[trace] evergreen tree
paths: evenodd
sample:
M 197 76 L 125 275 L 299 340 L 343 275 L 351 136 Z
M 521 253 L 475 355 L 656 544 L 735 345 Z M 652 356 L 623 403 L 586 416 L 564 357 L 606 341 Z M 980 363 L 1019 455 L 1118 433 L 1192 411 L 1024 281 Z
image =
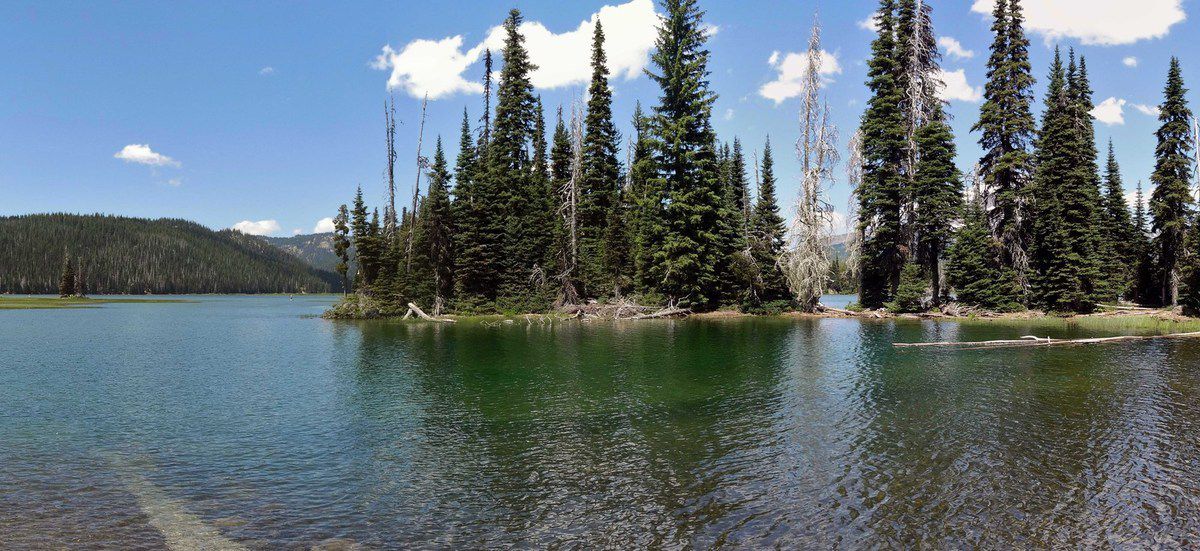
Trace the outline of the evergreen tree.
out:
M 557 120 L 550 151 L 550 178 L 555 200 L 554 215 L 554 244 L 555 276 L 559 281 L 559 291 L 558 302 L 565 304 L 576 303 L 579 298 L 576 265 L 577 253 L 570 226 L 576 209 L 574 197 L 569 191 L 574 172 L 574 147 L 563 117 L 561 105 L 557 111 Z
M 653 122 L 658 170 L 652 186 L 665 194 L 663 235 L 649 244 L 653 249 L 647 271 L 658 292 L 667 297 L 699 309 L 710 308 L 715 304 L 717 246 L 720 204 L 713 130 L 711 126 L 711 107 L 716 97 L 708 88 L 708 52 L 704 47 L 707 37 L 697 0 L 663 0 L 665 16 L 660 23 L 653 62 L 659 72 L 648 72 L 662 90 Z
M 1137 268 L 1142 252 L 1139 246 L 1140 237 L 1131 216 L 1125 199 L 1122 178 L 1112 142 L 1110 139 L 1104 180 L 1105 192 L 1103 199 L 1104 221 L 1101 237 L 1108 241 L 1107 248 L 1113 253 L 1105 259 L 1104 268 L 1105 272 L 1113 275 L 1114 290 L 1120 296 L 1132 300 Z
M 367 208 L 363 199 L 361 185 L 357 190 L 351 213 L 351 220 L 352 236 L 358 268 L 355 287 L 361 292 L 369 292 L 377 266 L 377 259 Z
M 1149 304 L 1157 303 L 1159 299 L 1156 292 L 1157 283 L 1154 275 L 1156 264 L 1150 239 L 1148 214 L 1146 210 L 1146 201 L 1141 180 L 1136 186 L 1135 199 L 1135 213 L 1134 217 L 1135 237 L 1134 243 L 1137 261 L 1135 265 L 1136 269 L 1133 296 L 1136 302 Z
M 619 138 L 612 117 L 612 93 L 608 83 L 609 74 L 604 49 L 604 35 L 601 23 L 597 20 L 594 30 L 591 61 L 592 71 L 591 83 L 588 89 L 583 150 L 583 176 L 578 207 L 581 291 L 585 297 L 597 298 L 616 291 L 615 286 L 622 267 L 619 251 L 608 251 L 608 238 L 617 239 L 617 228 L 609 229 L 610 225 L 621 225 L 620 217 L 615 212 L 620 173 L 617 155 Z M 619 248 L 620 243 L 612 243 Z
M 1014 270 L 1003 263 L 1004 245 L 992 236 L 989 221 L 981 203 L 980 193 L 976 188 L 975 199 L 969 202 L 964 218 L 964 226 L 958 230 L 955 240 L 948 253 L 947 279 L 954 289 L 958 302 L 996 311 L 1015 311 L 1021 308 L 1016 299 L 1020 294 Z
M 76 268 L 74 291 L 75 296 L 82 298 L 87 296 L 86 274 L 82 258 L 77 257 L 76 262 L 77 270 Z
M 71 262 L 70 256 L 64 247 L 63 265 L 59 283 L 59 293 L 61 298 L 66 298 L 71 296 L 75 287 L 75 272 Z
M 665 196 L 657 178 L 657 165 L 653 154 L 657 148 L 650 130 L 651 120 L 644 115 L 639 101 L 635 106 L 633 125 L 635 134 L 629 176 L 629 201 L 631 205 L 631 254 L 635 272 L 634 287 L 641 292 L 657 291 L 657 282 L 654 278 L 656 239 L 664 235 L 666 231 L 663 215 Z
M 1084 126 L 1079 119 L 1091 116 L 1080 111 L 1083 107 L 1080 98 L 1083 79 L 1072 56 L 1069 69 L 1064 72 L 1061 56 L 1056 53 L 1052 69 L 1043 122 L 1037 145 L 1037 168 L 1032 189 L 1034 222 L 1031 256 L 1033 299 L 1051 311 L 1068 312 L 1084 312 L 1092 310 L 1098 297 L 1099 268 L 1096 264 L 1097 241 L 1095 233 L 1098 199 L 1094 182 L 1095 164 L 1087 161 L 1090 124 Z
M 454 282 L 454 265 L 453 242 L 454 228 L 449 191 L 450 176 L 440 136 L 437 140 L 433 162 L 429 176 L 429 189 L 422 218 L 426 240 L 426 246 L 424 252 L 427 256 L 432 283 L 434 315 L 440 315 L 444 305 L 449 301 L 452 295 Z
M 1027 253 L 1029 245 L 1030 218 L 1024 211 L 1029 202 L 1027 186 L 1033 171 L 1033 157 L 1029 151 L 1036 127 L 1031 109 L 1034 80 L 1028 54 L 1029 42 L 1024 33 L 1022 12 L 1019 0 L 996 0 L 993 15 L 994 38 L 988 63 L 988 73 L 979 120 L 971 130 L 981 132 L 980 144 L 985 152 L 979 164 L 985 190 L 991 195 L 994 205 L 989 213 L 990 223 L 1004 247 L 1003 262 L 1014 270 L 1023 287 L 1027 281 Z
M 350 292 L 350 283 L 348 278 L 349 264 L 350 234 L 349 222 L 350 218 L 347 206 L 343 203 L 339 208 L 334 220 L 334 235 L 333 240 L 334 252 L 338 259 L 335 269 L 341 279 L 344 294 Z
M 868 86 L 872 95 L 862 119 L 863 182 L 859 191 L 860 233 L 862 237 L 862 258 L 860 303 L 867 308 L 881 308 L 892 296 L 898 284 L 906 255 L 901 216 L 904 188 L 904 178 L 900 171 L 905 159 L 904 121 L 901 106 L 904 100 L 904 91 L 900 88 L 896 41 L 895 0 L 881 0 L 877 14 L 878 34 L 872 45 L 872 52 L 868 67 Z
M 496 96 L 495 118 L 487 153 L 488 167 L 484 198 L 494 193 L 500 200 L 497 209 L 485 208 L 485 213 L 503 224 L 501 256 L 495 264 L 499 269 L 497 277 L 503 302 L 499 307 L 516 311 L 536 311 L 544 308 L 543 298 L 546 265 L 552 230 L 545 185 L 534 176 L 529 153 L 538 107 L 530 77 L 536 66 L 531 63 L 519 27 L 522 19 L 520 11 L 513 9 L 503 26 L 505 32 L 504 61 Z
M 888 310 L 894 313 L 918 313 L 926 310 L 926 303 L 925 298 L 929 290 L 927 277 L 918 263 L 911 262 L 906 264 L 902 271 L 900 284 L 896 291 L 894 299 L 887 304 Z
M 915 140 L 921 153 L 913 186 L 913 195 L 918 198 L 915 223 L 917 235 L 918 253 L 917 257 L 925 273 L 930 276 L 933 306 L 939 305 L 943 296 L 940 261 L 953 234 L 953 222 L 962 210 L 962 192 L 961 175 L 954 163 L 956 151 L 952 130 L 946 121 L 944 110 L 938 104 L 933 117 L 918 130 Z
M 1190 177 L 1192 144 L 1189 136 L 1191 113 L 1186 100 L 1186 91 L 1178 58 L 1172 58 L 1159 119 L 1162 124 L 1157 132 L 1156 163 L 1151 179 L 1155 187 L 1150 199 L 1154 253 L 1157 258 L 1156 274 L 1157 280 L 1154 299 L 1157 304 L 1174 306 L 1178 303 L 1180 279 L 1185 259 L 1185 242 L 1193 204 L 1190 192 Z
M 455 223 L 454 241 L 455 261 L 455 289 L 453 295 L 459 310 L 472 311 L 480 309 L 482 305 L 495 299 L 495 269 L 499 232 L 499 223 L 488 215 L 499 211 L 494 206 L 497 199 L 493 194 L 485 194 L 486 178 L 481 177 L 483 160 L 479 156 L 479 151 L 474 144 L 467 113 L 464 109 L 460 135 L 459 151 L 456 161 L 454 177 L 455 181 L 452 219 Z
M 788 300 L 790 295 L 786 280 L 778 264 L 786 240 L 786 227 L 777 201 L 772 149 L 768 138 L 765 145 L 763 154 L 759 187 L 750 225 L 751 252 L 755 263 L 753 291 L 750 298 L 752 304 L 755 305 Z

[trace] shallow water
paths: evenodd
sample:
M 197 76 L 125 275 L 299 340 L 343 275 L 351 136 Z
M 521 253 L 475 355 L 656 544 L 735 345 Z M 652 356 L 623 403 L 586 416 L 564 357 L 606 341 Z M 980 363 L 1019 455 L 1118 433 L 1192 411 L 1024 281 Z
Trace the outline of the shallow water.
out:
M 773 319 L 489 326 L 330 322 L 315 318 L 333 299 L 320 297 L 201 297 L 189 304 L 112 304 L 93 310 L 0 311 L 0 548 L 153 548 L 198 546 L 267 548 L 349 547 L 538 548 L 881 547 L 1178 546 L 1192 544 L 1200 530 L 1200 342 L 1152 341 L 1092 347 L 963 351 L 893 349 L 892 341 L 1008 339 L 1031 331 L 1021 325 Z M 1080 336 L 1080 330 L 1063 327 L 1054 336 Z

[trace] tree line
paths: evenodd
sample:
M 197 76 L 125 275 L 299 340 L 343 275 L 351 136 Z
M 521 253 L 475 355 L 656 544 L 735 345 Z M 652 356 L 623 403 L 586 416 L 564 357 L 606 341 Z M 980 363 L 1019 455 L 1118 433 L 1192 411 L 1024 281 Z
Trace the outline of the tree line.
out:
M 340 283 L 334 274 L 317 270 L 260 239 L 233 230 L 215 231 L 190 221 L 175 219 L 151 220 L 103 215 L 40 214 L 0 218 L 0 293 L 80 295 L 88 294 L 263 293 L 327 292 L 340 289 Z
M 394 109 L 386 110 L 389 194 L 382 216 L 358 195 L 335 218 L 339 271 L 347 287 L 351 248 L 359 267 L 352 285 L 386 312 L 404 312 L 408 301 L 460 312 L 540 312 L 559 305 L 618 298 L 704 310 L 735 306 L 746 311 L 820 310 L 819 295 L 829 289 L 858 290 L 862 307 L 918 312 L 952 300 L 990 310 L 1042 309 L 1058 312 L 1086 312 L 1117 299 L 1200 309 L 1200 231 L 1189 190 L 1194 142 L 1179 61 L 1173 58 L 1166 86 L 1148 211 L 1140 199 L 1132 216 L 1125 202 L 1122 179 L 1112 143 L 1101 175 L 1087 59 L 1073 51 L 1054 56 L 1040 126 L 1033 116 L 1034 84 L 1020 0 L 997 0 L 984 101 L 974 127 L 985 153 L 971 173 L 961 174 L 946 103 L 940 97 L 940 60 L 931 6 L 921 0 L 880 0 L 868 69 L 869 101 L 847 151 L 847 179 L 852 187 L 851 226 L 844 259 L 829 252 L 830 211 L 824 192 L 839 157 L 828 105 L 819 98 L 820 27 L 810 37 L 798 146 L 801 187 L 791 228 L 781 214 L 770 138 L 763 140 L 762 158 L 748 159 L 742 140 L 721 141 L 714 130 L 703 14 L 695 0 L 665 0 L 649 76 L 660 88 L 658 101 L 647 113 L 638 103 L 622 161 L 601 23 L 595 24 L 587 102 L 555 109 L 552 129 L 529 77 L 534 67 L 519 29 L 521 13 L 513 9 L 503 24 L 505 39 L 496 83 L 491 52 L 485 53 L 483 115 L 475 122 L 465 108 L 453 169 L 438 137 L 431 162 L 418 155 L 419 173 L 428 177 L 424 195 L 415 189 L 413 204 L 397 213 L 394 196 Z

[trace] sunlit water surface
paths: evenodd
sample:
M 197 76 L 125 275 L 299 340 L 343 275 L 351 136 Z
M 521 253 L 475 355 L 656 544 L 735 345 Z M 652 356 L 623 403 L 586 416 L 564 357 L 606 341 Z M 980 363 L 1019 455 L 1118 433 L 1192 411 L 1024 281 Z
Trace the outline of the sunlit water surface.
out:
M 315 318 L 333 299 L 321 297 L 201 297 L 191 304 L 115 304 L 92 310 L 0 311 L 0 548 L 156 548 L 201 544 L 255 548 L 497 548 L 913 547 L 1174 546 L 1194 544 L 1200 529 L 1200 342 L 1144 341 L 1111 346 L 969 351 L 895 350 L 893 341 L 1005 339 L 1026 334 L 1018 325 L 770 319 L 533 325 L 335 323 Z

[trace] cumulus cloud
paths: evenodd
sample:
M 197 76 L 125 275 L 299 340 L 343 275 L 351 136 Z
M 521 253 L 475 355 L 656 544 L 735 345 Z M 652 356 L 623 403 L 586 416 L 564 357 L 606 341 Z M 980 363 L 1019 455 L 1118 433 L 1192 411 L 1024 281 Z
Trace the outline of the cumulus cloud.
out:
M 1087 45 L 1114 45 L 1131 44 L 1144 39 L 1160 38 L 1168 34 L 1172 26 L 1185 20 L 1186 15 L 1182 8 L 1182 0 L 1026 0 L 1023 4 L 1027 30 L 1044 36 L 1049 42 L 1065 38 L 1075 38 Z M 972 6 L 974 12 L 991 15 L 994 5 L 994 0 L 975 0 Z
M 773 100 L 777 105 L 788 99 L 799 96 L 803 92 L 804 82 L 807 76 L 807 53 L 787 53 L 773 52 L 768 62 L 777 72 L 776 79 L 761 86 L 759 90 L 759 95 L 765 98 Z M 820 63 L 818 71 L 823 86 L 833 81 L 828 77 L 841 73 L 842 69 L 836 55 L 823 49 L 820 53 Z
M 864 19 L 857 22 L 858 27 L 864 30 L 874 32 L 878 32 L 879 28 L 878 17 L 877 11 Z
M 939 91 L 939 97 L 946 101 L 959 101 L 971 103 L 977 103 L 981 101 L 983 97 L 983 91 L 982 87 L 974 86 L 970 85 L 963 69 L 959 69 L 954 71 L 948 71 L 942 70 L 940 76 L 944 85 Z
M 539 67 L 530 76 L 534 87 L 550 89 L 585 83 L 590 80 L 590 52 L 592 36 L 597 20 L 602 23 L 606 37 L 605 46 L 609 70 L 615 78 L 633 79 L 643 74 L 656 38 L 659 19 L 652 0 L 631 0 L 623 4 L 602 7 L 572 30 L 560 33 L 553 32 L 537 21 L 524 21 L 520 27 L 532 63 Z M 391 71 L 387 84 L 389 89 L 398 89 L 419 98 L 427 93 L 432 100 L 458 93 L 482 93 L 482 84 L 463 77 L 467 69 L 481 59 L 486 48 L 496 53 L 503 47 L 505 32 L 501 26 L 490 28 L 482 42 L 464 51 L 464 38 L 460 35 L 436 40 L 420 39 L 412 41 L 398 51 L 387 44 L 372 63 L 373 68 Z M 710 36 L 718 31 L 718 27 L 709 25 L 705 30 Z
M 257 73 L 262 76 L 268 76 L 273 75 L 276 71 L 272 66 L 268 66 L 261 68 Z
M 1148 105 L 1144 104 L 1131 104 L 1131 108 L 1132 107 L 1143 114 L 1154 117 L 1158 117 L 1160 113 L 1160 108 L 1157 106 Z
M 939 37 L 937 44 L 949 55 L 958 59 L 970 59 L 975 56 L 975 52 L 964 48 L 959 41 L 951 37 Z
M 151 166 L 165 166 L 180 167 L 179 162 L 167 156 L 153 151 L 148 144 L 132 144 L 127 145 L 114 155 L 114 158 L 120 159 L 126 162 Z
M 274 234 L 281 231 L 281 225 L 275 220 L 265 220 L 255 221 L 245 220 L 234 224 L 231 228 L 242 232 L 249 235 L 264 236 Z
M 335 231 L 334 222 L 332 217 L 327 217 L 319 220 L 314 227 L 313 233 L 330 233 Z
M 1125 123 L 1124 116 L 1124 107 L 1128 101 L 1113 97 L 1109 97 L 1096 106 L 1090 113 L 1097 120 L 1109 126 L 1118 125 L 1122 125 Z
M 1126 67 L 1134 68 L 1138 67 L 1139 63 L 1139 59 L 1134 56 L 1128 56 L 1123 58 L 1122 62 Z

